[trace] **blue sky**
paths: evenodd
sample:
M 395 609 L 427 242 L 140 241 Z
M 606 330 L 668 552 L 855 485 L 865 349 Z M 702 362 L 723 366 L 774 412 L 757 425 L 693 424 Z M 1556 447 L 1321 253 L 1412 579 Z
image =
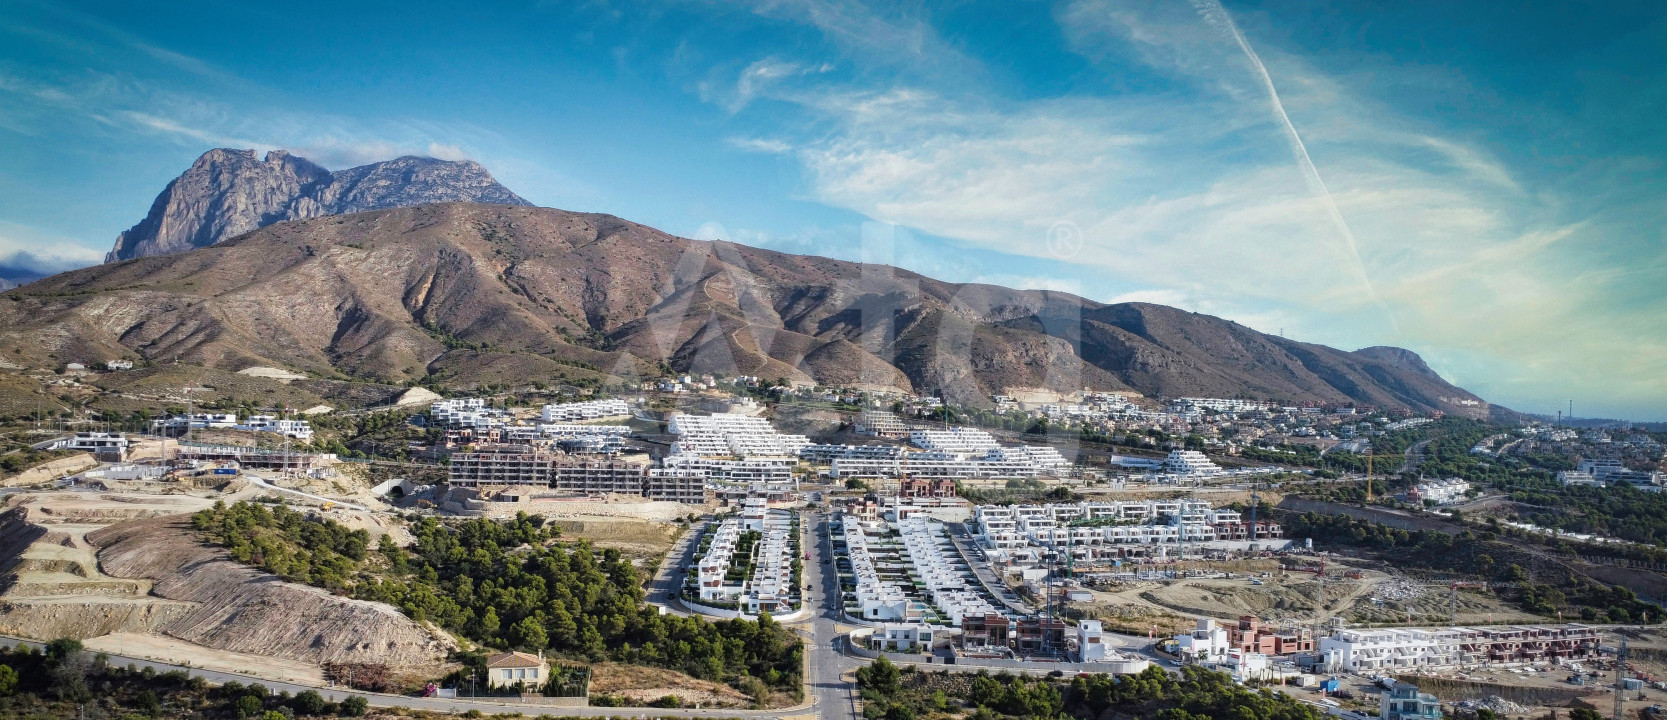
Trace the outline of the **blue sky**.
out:
M 1096 300 L 1148 300 L 1228 317 L 1258 329 L 1347 348 L 1387 344 L 1415 349 L 1451 381 L 1516 409 L 1551 413 L 1573 398 L 1577 415 L 1667 420 L 1667 50 L 1667 5 L 1633 4 L 1252 1 L 1092 0 L 865 4 L 854 1 L 520 3 L 282 3 L 62 3 L 16 0 L 0 5 L 0 262 L 55 269 L 96 262 L 172 178 L 208 147 L 285 148 L 335 169 L 405 154 L 475 159 L 537 205 L 607 212 L 681 234 L 847 258 L 865 257 L 862 237 L 895 234 L 897 242 L 867 256 L 945 279 L 1070 290 Z

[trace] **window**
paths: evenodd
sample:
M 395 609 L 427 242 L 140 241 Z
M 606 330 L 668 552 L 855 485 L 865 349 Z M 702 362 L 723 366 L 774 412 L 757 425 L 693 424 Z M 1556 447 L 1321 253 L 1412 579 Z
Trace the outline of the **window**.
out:
M 509 669 L 503 669 L 503 677 L 506 681 L 513 678 L 513 671 Z
M 538 679 L 539 675 L 539 668 L 534 668 L 530 670 L 529 678 L 534 679 Z

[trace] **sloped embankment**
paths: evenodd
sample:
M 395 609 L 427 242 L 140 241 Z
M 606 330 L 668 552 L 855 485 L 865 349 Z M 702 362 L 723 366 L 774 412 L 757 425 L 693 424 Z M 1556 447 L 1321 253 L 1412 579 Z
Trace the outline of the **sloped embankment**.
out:
M 285 582 L 274 576 L 235 562 L 218 549 L 200 545 L 190 529 L 187 515 L 120 523 L 88 535 L 88 540 L 101 548 L 99 558 L 103 571 L 115 577 L 152 579 L 152 594 L 171 600 L 198 604 L 192 610 L 159 626 L 161 633 L 207 647 L 314 663 L 339 662 L 386 664 L 396 671 L 416 671 L 438 667 L 450 645 L 390 606 L 340 597 L 318 588 Z
M 89 638 L 119 631 L 145 633 L 186 612 L 191 605 L 148 596 L 149 581 L 108 577 L 99 571 L 92 548 L 82 535 L 103 525 L 80 522 L 86 518 L 63 513 L 37 496 L 12 497 L 12 506 L 0 515 L 0 634 L 43 639 L 62 637 Z

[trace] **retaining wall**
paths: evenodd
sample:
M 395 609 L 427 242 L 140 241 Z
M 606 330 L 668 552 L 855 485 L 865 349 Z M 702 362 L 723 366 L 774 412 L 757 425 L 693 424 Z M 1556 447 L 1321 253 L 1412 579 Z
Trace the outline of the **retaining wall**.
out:
M 679 601 L 687 610 L 701 615 L 726 619 L 733 619 L 738 618 L 755 622 L 759 616 L 747 614 L 739 610 L 723 609 L 704 605 L 679 597 Z M 783 614 L 771 614 L 771 618 L 778 622 L 795 622 L 808 616 L 809 612 L 806 603 L 801 603 L 801 607 L 791 613 Z

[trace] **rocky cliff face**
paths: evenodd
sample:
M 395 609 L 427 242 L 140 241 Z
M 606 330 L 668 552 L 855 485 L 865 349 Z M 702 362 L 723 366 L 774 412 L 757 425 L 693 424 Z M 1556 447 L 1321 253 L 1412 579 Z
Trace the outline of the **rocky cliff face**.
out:
M 119 235 L 105 262 L 191 250 L 208 246 L 277 222 L 370 210 L 454 201 L 517 205 L 530 204 L 494 180 L 487 170 L 473 161 L 445 161 L 410 156 L 334 172 L 282 151 L 271 151 L 261 160 L 254 150 L 213 149 L 203 154 L 187 171 L 170 183 L 158 197 L 144 220 Z
M 0 358 L 40 368 L 140 354 L 159 362 L 175 360 L 231 370 L 258 365 L 294 368 L 325 376 L 340 373 L 397 384 L 420 379 L 455 387 L 659 375 L 665 368 L 923 393 L 942 392 L 953 401 L 986 406 L 992 394 L 1132 389 L 1149 396 L 1206 396 L 1362 404 L 1484 416 L 1489 405 L 1440 378 L 1411 351 L 1383 347 L 1350 352 L 1263 334 L 1222 319 L 1151 304 L 1100 304 L 1070 294 L 942 282 L 899 269 L 680 238 L 611 216 L 501 205 L 443 203 L 284 223 L 191 253 L 80 269 L 6 292 L 0 306 Z

